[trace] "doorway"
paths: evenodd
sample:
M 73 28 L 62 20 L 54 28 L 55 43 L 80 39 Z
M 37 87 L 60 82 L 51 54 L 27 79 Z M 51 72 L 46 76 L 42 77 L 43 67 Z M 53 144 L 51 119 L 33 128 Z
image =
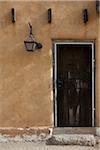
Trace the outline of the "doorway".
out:
M 95 84 L 94 79 L 94 70 L 95 62 L 94 47 L 94 43 L 90 42 L 55 42 L 54 45 L 54 88 L 55 112 L 54 116 L 55 120 L 55 126 L 58 127 L 90 127 L 94 126 L 95 122 L 95 112 L 94 114 L 95 109 L 94 94 L 94 88 Z

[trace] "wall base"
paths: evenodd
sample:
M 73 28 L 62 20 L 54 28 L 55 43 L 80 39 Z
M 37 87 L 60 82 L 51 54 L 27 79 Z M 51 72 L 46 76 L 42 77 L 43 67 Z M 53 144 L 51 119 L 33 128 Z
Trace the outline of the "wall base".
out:
M 45 128 L 0 128 L 0 142 L 6 142 L 13 141 L 18 142 L 22 141 L 23 142 L 28 141 L 26 142 L 31 141 L 36 141 L 34 142 L 39 141 L 43 141 L 50 137 L 52 133 L 52 128 L 47 128 L 43 127 Z
M 100 137 L 100 127 L 96 127 L 96 135 Z

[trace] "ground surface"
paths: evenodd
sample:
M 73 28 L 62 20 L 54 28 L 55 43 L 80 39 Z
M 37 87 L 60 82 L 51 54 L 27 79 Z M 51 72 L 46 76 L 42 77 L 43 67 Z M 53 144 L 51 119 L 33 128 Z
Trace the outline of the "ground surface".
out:
M 9 142 L 7 143 L 0 143 L 0 150 L 100 150 L 100 144 L 95 147 L 83 146 L 48 146 L 44 144 L 46 143 L 40 142 L 41 143 L 27 142 Z

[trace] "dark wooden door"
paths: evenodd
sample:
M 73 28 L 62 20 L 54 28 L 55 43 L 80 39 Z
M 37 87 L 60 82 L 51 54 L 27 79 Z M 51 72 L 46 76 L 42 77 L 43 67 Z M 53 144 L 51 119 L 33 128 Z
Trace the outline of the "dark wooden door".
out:
M 70 45 L 66 44 L 60 45 L 58 43 L 57 48 L 57 126 L 60 127 L 85 127 L 92 126 L 92 54 L 91 45 Z

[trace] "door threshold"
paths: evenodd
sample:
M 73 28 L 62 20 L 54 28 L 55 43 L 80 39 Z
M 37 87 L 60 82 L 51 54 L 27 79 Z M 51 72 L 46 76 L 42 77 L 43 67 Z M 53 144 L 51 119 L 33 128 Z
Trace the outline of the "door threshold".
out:
M 53 135 L 60 134 L 91 134 L 95 135 L 96 133 L 96 128 L 94 127 L 55 127 L 53 130 Z

